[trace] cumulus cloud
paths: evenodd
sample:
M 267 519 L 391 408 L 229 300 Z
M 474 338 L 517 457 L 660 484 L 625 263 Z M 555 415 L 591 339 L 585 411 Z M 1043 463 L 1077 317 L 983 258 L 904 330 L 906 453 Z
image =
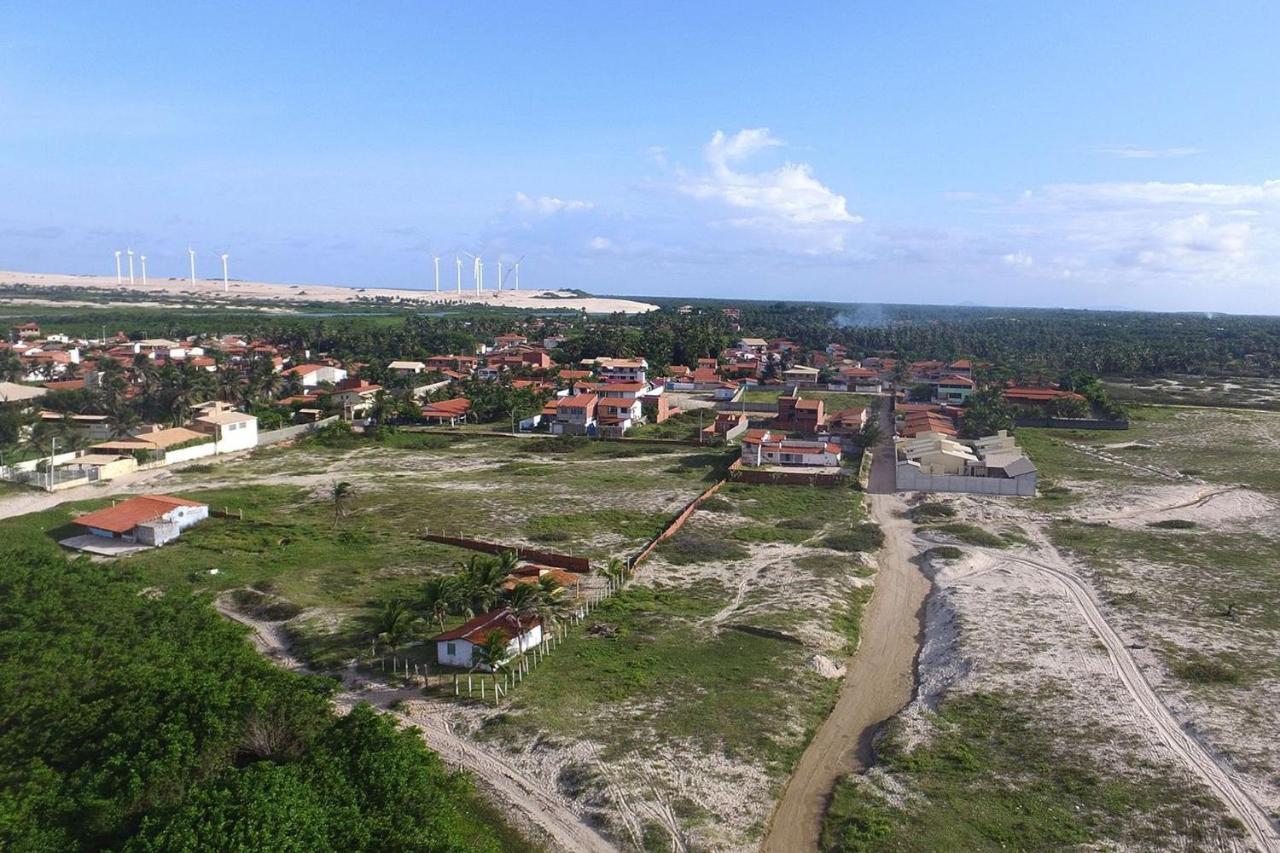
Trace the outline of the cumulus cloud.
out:
M 843 247 L 843 228 L 860 223 L 862 218 L 848 212 L 846 199 L 819 181 L 808 164 L 787 162 L 775 169 L 749 172 L 744 163 L 758 153 L 785 145 L 766 128 L 748 128 L 731 135 L 717 130 L 703 152 L 709 171 L 683 177 L 679 190 L 696 199 L 720 203 L 745 214 L 728 220 L 729 224 L 776 232 L 795 237 L 807 235 L 815 239 L 805 247 L 810 250 L 838 250 Z
M 560 198 L 551 196 L 530 197 L 522 192 L 517 192 L 515 196 L 516 206 L 523 210 L 545 215 L 550 215 L 562 212 L 573 212 L 594 209 L 594 203 L 587 201 Z

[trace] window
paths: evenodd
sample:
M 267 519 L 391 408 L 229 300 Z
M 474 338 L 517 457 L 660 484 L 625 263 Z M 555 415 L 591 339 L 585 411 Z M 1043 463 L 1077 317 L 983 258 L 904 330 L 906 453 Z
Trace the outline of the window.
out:
M 449 656 L 456 656 L 456 644 L 452 642 L 446 643 L 446 654 Z

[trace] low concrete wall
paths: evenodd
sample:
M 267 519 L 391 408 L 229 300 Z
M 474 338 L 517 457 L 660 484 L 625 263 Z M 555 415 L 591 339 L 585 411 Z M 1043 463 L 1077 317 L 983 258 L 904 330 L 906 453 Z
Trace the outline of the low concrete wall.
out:
M 263 446 L 294 439 L 340 419 L 335 415 L 312 423 L 296 425 L 275 430 L 258 433 L 258 446 Z
M 715 408 L 720 411 L 777 414 L 777 403 L 739 402 L 720 401 L 715 404 Z
M 1015 427 L 1053 428 L 1097 430 L 1127 430 L 1130 425 L 1128 419 L 1114 420 L 1041 417 L 1020 417 L 1015 419 Z
M 955 492 L 976 494 L 1021 496 L 1034 497 L 1036 492 L 1036 473 L 1031 473 L 1015 478 L 960 476 L 962 475 L 928 475 L 920 473 L 917 467 L 908 463 L 898 463 L 896 469 L 896 491 Z
M 509 551 L 515 552 L 520 558 L 528 561 L 581 573 L 590 572 L 590 563 L 588 558 L 574 556 L 531 548 L 521 545 L 509 545 L 478 540 L 467 537 L 455 537 L 428 533 L 423 536 L 425 540 L 492 554 L 498 554 Z

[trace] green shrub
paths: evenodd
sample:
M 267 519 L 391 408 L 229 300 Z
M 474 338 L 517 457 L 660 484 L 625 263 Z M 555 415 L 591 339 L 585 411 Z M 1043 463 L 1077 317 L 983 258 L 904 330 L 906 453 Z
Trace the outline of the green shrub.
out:
M 878 526 L 871 524 L 861 524 L 855 526 L 848 531 L 829 535 L 821 540 L 822 546 L 835 550 L 846 552 L 863 552 L 876 550 L 882 546 L 884 539 L 883 533 Z
M 1008 543 L 1003 539 L 995 534 L 971 524 L 959 522 L 939 525 L 927 529 L 936 530 L 950 535 L 964 543 L 972 545 L 987 547 L 1006 547 Z
M 1219 658 L 1213 658 L 1200 654 L 1195 654 L 1186 659 L 1175 663 L 1170 667 L 1175 675 L 1185 681 L 1196 684 L 1239 684 L 1244 680 L 1242 671 L 1230 661 Z
M 704 501 L 699 505 L 699 509 L 711 512 L 727 513 L 736 511 L 734 505 L 729 501 L 723 498 L 714 496 Z
M 925 522 L 955 517 L 956 512 L 955 508 L 948 504 L 930 501 L 922 503 L 911 509 L 908 514 L 912 520 L 919 522 Z
M 926 552 L 927 556 L 933 559 L 941 559 L 952 560 L 961 558 L 964 552 L 959 547 L 949 546 L 938 546 L 930 549 Z
M 1149 527 L 1160 529 L 1179 530 L 1192 529 L 1197 527 L 1196 522 L 1186 519 L 1169 519 L 1148 523 Z
M 700 532 L 684 529 L 660 544 L 657 550 L 665 560 L 676 565 L 684 565 L 705 562 L 713 562 L 739 560 L 749 556 L 749 550 L 737 542 Z

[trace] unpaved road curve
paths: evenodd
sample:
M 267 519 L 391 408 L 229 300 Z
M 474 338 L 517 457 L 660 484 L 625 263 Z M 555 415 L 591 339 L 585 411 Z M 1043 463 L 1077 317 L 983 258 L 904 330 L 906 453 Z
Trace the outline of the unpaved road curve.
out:
M 823 816 L 834 785 L 841 776 L 867 766 L 871 758 L 870 739 L 879 725 L 912 701 L 915 684 L 915 664 L 920 645 L 922 607 L 930 585 L 911 559 L 914 555 L 910 522 L 895 515 L 906 507 L 893 495 L 871 494 L 872 515 L 885 533 L 885 545 L 877 556 L 879 566 L 873 595 L 864 613 L 860 646 L 851 660 L 836 705 L 808 745 L 785 788 L 761 848 L 768 853 L 800 853 L 817 849 Z
M 345 712 L 363 702 L 419 731 L 429 747 L 438 753 L 446 764 L 465 769 L 474 774 L 506 803 L 519 811 L 528 823 L 538 828 L 561 849 L 575 853 L 616 853 L 617 849 L 578 817 L 563 800 L 546 789 L 544 785 L 513 768 L 498 756 L 453 733 L 446 721 L 436 716 L 411 716 L 389 709 L 395 701 L 420 698 L 420 692 L 415 688 L 360 691 L 343 690 L 334 697 L 335 705 Z M 288 646 L 276 625 L 248 617 L 234 610 L 219 600 L 214 607 L 227 618 L 252 628 L 251 640 L 259 651 L 281 666 L 297 670 L 305 669 L 304 665 L 289 653 Z
M 1257 849 L 1273 853 L 1280 850 L 1280 835 L 1263 810 L 1238 783 L 1232 770 L 1212 754 L 1203 744 L 1183 730 L 1172 713 L 1156 694 L 1121 638 L 1106 620 L 1091 590 L 1065 567 L 984 549 L 998 560 L 1021 564 L 1056 580 L 1064 587 L 1091 628 L 1107 648 L 1117 674 L 1139 710 L 1148 718 L 1156 734 L 1172 753 L 1206 783 L 1225 804 L 1232 815 L 1242 823 L 1251 842 Z M 1049 548 L 1050 561 L 1062 558 Z

